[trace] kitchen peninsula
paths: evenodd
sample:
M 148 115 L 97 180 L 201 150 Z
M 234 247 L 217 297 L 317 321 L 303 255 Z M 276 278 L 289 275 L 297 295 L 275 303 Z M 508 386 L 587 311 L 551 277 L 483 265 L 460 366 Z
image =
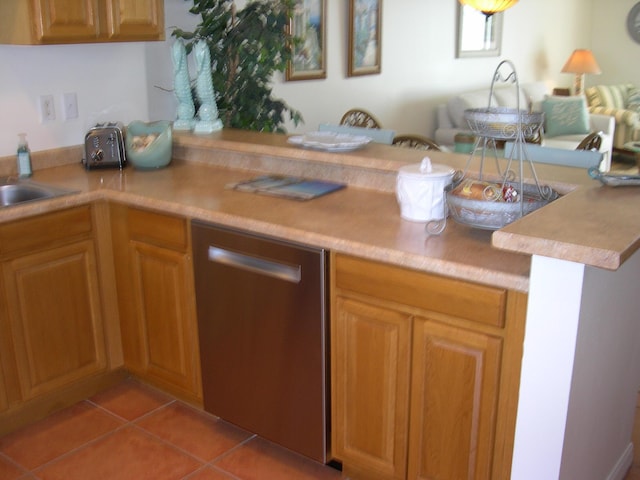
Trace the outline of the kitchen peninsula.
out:
M 640 310 L 636 286 L 640 280 L 640 257 L 636 252 L 640 238 L 639 192 L 632 188 L 607 188 L 588 178 L 584 170 L 540 165 L 538 175 L 564 194 L 559 200 L 495 233 L 471 229 L 450 220 L 442 236 L 425 236 L 424 225 L 401 220 L 393 192 L 398 166 L 419 162 L 425 152 L 373 144 L 354 152 L 332 154 L 300 149 L 288 144 L 285 136 L 244 132 L 226 131 L 208 135 L 175 134 L 173 162 L 168 168 L 156 171 L 114 170 L 85 171 L 80 165 L 81 148 L 34 154 L 34 180 L 78 191 L 72 195 L 0 210 L 0 224 L 93 202 L 111 202 L 192 219 L 197 219 L 326 248 L 333 253 L 427 274 L 513 292 L 516 297 L 527 298 L 522 368 L 511 376 L 512 412 L 517 411 L 515 438 L 502 439 L 500 446 L 508 457 L 513 442 L 512 479 L 568 478 L 620 478 L 631 461 L 633 449 L 630 439 L 635 397 L 640 378 L 640 359 L 637 350 L 640 326 L 635 313 Z M 304 203 L 228 190 L 227 184 L 249 179 L 257 173 L 279 173 L 346 182 L 348 188 Z M 463 155 L 428 152 L 433 161 L 464 169 L 468 157 Z M 505 356 L 518 361 L 522 346 L 514 345 Z M 492 327 L 482 327 L 481 332 L 496 335 Z M 12 165 L 13 157 L 1 165 Z

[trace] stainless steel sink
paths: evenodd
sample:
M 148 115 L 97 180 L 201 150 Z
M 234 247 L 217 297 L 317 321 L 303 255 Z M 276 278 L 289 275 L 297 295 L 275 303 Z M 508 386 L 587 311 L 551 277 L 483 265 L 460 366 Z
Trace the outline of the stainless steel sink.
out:
M 39 200 L 49 199 L 72 193 L 72 191 L 23 179 L 11 178 L 4 178 L 0 180 L 0 207 L 2 208 Z

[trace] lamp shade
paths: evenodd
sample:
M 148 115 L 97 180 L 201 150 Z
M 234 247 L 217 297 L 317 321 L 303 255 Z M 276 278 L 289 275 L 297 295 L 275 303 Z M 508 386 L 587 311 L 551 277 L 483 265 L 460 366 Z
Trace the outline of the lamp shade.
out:
M 471 7 L 482 12 L 483 13 L 488 16 L 505 10 L 516 4 L 518 0 L 459 0 L 461 4 L 470 6 Z
M 569 58 L 560 72 L 566 73 L 587 74 L 600 74 L 601 70 L 594 57 L 591 51 L 586 49 L 576 49 Z

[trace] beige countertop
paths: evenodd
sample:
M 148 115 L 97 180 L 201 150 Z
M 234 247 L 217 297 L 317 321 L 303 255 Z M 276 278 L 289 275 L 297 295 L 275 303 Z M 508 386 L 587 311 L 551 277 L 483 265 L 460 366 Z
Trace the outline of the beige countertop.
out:
M 600 185 L 594 181 L 592 185 L 579 188 L 541 209 L 495 232 L 492 237 L 493 245 L 501 249 L 540 255 L 572 261 L 611 270 L 615 270 L 638 249 L 640 242 L 640 189 L 636 187 L 618 187 L 614 188 Z
M 478 230 L 449 221 L 442 236 L 427 236 L 423 224 L 401 219 L 394 192 L 395 179 L 399 165 L 420 162 L 425 152 L 382 145 L 369 145 L 359 151 L 344 153 L 325 153 L 289 146 L 285 136 L 228 130 L 208 135 L 178 134 L 174 136 L 174 159 L 168 168 L 151 171 L 141 171 L 128 167 L 123 170 L 85 170 L 80 164 L 81 148 L 69 148 L 47 156 L 34 154 L 34 180 L 72 189 L 75 194 L 0 210 L 0 222 L 102 198 L 154 209 L 304 243 L 425 271 L 522 291 L 528 291 L 530 254 L 547 255 L 614 270 L 636 249 L 640 232 L 640 189 L 604 187 L 588 178 L 584 170 L 543 166 L 536 168 L 539 176 L 565 195 L 560 199 L 497 232 Z M 345 181 L 349 188 L 305 202 L 236 191 L 226 188 L 229 183 L 246 180 L 261 172 L 274 172 Z M 469 155 L 428 152 L 433 161 L 464 169 Z
M 590 178 L 585 169 L 536 164 L 535 168 L 538 179 L 561 193 L 562 197 L 546 207 L 523 218 L 494 233 L 491 237 L 493 246 L 507 251 L 548 256 L 578 262 L 597 267 L 615 270 L 639 247 L 640 238 L 640 189 L 636 187 L 608 187 Z M 262 133 L 240 138 L 238 132 L 229 131 L 199 138 L 184 137 L 184 143 L 194 146 L 215 144 L 234 151 L 266 154 L 303 160 L 309 164 L 319 163 L 369 169 L 379 174 L 376 178 L 365 177 L 377 189 L 394 192 L 395 178 L 399 165 L 419 162 L 425 153 L 417 151 L 374 144 L 353 152 L 331 155 L 289 146 L 284 136 L 270 136 L 268 149 L 264 149 L 264 137 Z M 477 172 L 481 166 L 477 157 L 467 166 L 469 155 L 428 152 L 433 162 L 447 164 L 459 169 Z M 489 175 L 496 172 L 493 158 L 487 158 L 482 169 Z M 531 170 L 525 164 L 524 177 L 532 178 Z M 454 223 L 449 221 L 447 229 Z

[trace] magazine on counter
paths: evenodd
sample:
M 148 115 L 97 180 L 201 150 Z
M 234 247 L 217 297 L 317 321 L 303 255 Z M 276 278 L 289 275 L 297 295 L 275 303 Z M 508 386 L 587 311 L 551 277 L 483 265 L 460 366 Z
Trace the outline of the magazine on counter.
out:
M 276 175 L 263 175 L 250 180 L 229 185 L 229 187 L 240 191 L 257 193 L 294 199 L 299 200 L 308 200 L 339 190 L 347 186 L 341 183 L 321 180 L 306 179 L 300 177 Z

